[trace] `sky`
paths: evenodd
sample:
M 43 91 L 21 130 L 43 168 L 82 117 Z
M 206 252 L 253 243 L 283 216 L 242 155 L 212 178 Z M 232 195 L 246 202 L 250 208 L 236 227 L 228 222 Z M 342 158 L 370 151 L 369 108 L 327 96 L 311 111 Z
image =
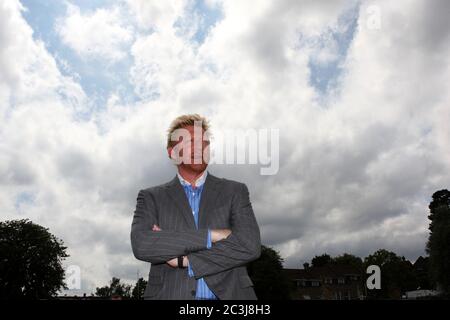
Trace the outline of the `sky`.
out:
M 448 85 L 450 78 L 450 2 L 444 0 L 354 1 L 237 1 L 203 0 L 192 1 L 102 0 L 87 1 L 4 0 L 0 4 L 0 220 L 27 218 L 46 227 L 66 244 L 70 256 L 63 264 L 80 266 L 81 289 L 72 293 L 93 292 L 97 286 L 103 286 L 114 276 L 133 284 L 138 276 L 147 277 L 149 265 L 134 258 L 130 244 L 130 228 L 138 190 L 170 181 L 177 171 L 165 151 L 165 133 L 172 119 L 183 113 L 199 113 L 210 119 L 212 131 L 248 129 L 279 129 L 279 171 L 272 175 L 261 175 L 258 164 L 212 164 L 208 169 L 211 174 L 247 183 L 263 243 L 279 251 L 287 268 L 299 268 L 313 257 L 323 253 L 338 255 L 346 252 L 364 257 L 380 248 L 391 250 L 413 261 L 424 253 L 428 234 L 428 206 L 433 192 L 450 187 L 450 114 Z

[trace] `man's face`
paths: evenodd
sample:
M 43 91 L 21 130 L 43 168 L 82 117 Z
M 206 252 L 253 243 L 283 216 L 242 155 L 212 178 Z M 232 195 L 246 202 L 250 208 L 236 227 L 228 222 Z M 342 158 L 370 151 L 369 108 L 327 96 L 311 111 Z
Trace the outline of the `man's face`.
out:
M 179 164 L 195 172 L 201 172 L 205 170 L 209 161 L 209 140 L 205 137 L 205 132 L 201 126 L 186 126 L 178 131 L 175 136 L 178 141 L 175 145 L 167 149 L 169 156 L 173 159 L 177 159 Z

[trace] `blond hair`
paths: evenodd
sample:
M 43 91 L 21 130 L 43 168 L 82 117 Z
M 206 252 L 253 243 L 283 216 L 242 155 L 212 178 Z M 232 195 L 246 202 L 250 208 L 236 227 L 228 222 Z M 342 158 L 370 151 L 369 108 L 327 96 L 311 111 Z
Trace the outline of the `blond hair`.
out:
M 188 126 L 194 126 L 196 121 L 200 121 L 202 126 L 202 130 L 207 131 L 210 127 L 209 122 L 205 117 L 201 116 L 198 114 L 185 114 L 187 115 L 182 115 L 176 118 L 172 121 L 168 130 L 167 141 L 167 148 L 173 146 L 176 141 L 172 141 L 171 138 L 173 132 L 178 129 L 184 128 Z

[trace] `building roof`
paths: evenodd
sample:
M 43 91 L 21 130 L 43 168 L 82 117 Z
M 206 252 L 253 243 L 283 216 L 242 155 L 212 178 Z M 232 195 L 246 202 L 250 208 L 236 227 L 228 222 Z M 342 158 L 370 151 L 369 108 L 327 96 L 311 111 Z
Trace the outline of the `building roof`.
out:
M 349 265 L 328 265 L 320 267 L 310 267 L 306 269 L 283 269 L 283 272 L 291 279 L 320 279 L 328 277 L 331 278 L 335 278 L 347 276 L 352 275 L 361 275 L 361 273 L 356 267 Z

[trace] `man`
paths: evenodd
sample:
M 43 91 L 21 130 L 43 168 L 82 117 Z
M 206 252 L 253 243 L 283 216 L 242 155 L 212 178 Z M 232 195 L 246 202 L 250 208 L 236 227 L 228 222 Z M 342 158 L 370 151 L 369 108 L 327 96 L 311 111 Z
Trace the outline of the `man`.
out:
M 180 116 L 173 121 L 168 131 L 167 148 L 169 156 L 177 165 L 178 173 L 171 181 L 165 184 L 139 191 L 131 229 L 131 243 L 135 258 L 152 263 L 143 299 L 213 300 L 218 299 L 243 299 L 256 300 L 253 284 L 247 272 L 246 264 L 258 258 L 261 251 L 260 232 L 249 198 L 249 193 L 245 184 L 213 176 L 206 170 L 209 159 L 209 125 L 205 118 L 196 114 Z

